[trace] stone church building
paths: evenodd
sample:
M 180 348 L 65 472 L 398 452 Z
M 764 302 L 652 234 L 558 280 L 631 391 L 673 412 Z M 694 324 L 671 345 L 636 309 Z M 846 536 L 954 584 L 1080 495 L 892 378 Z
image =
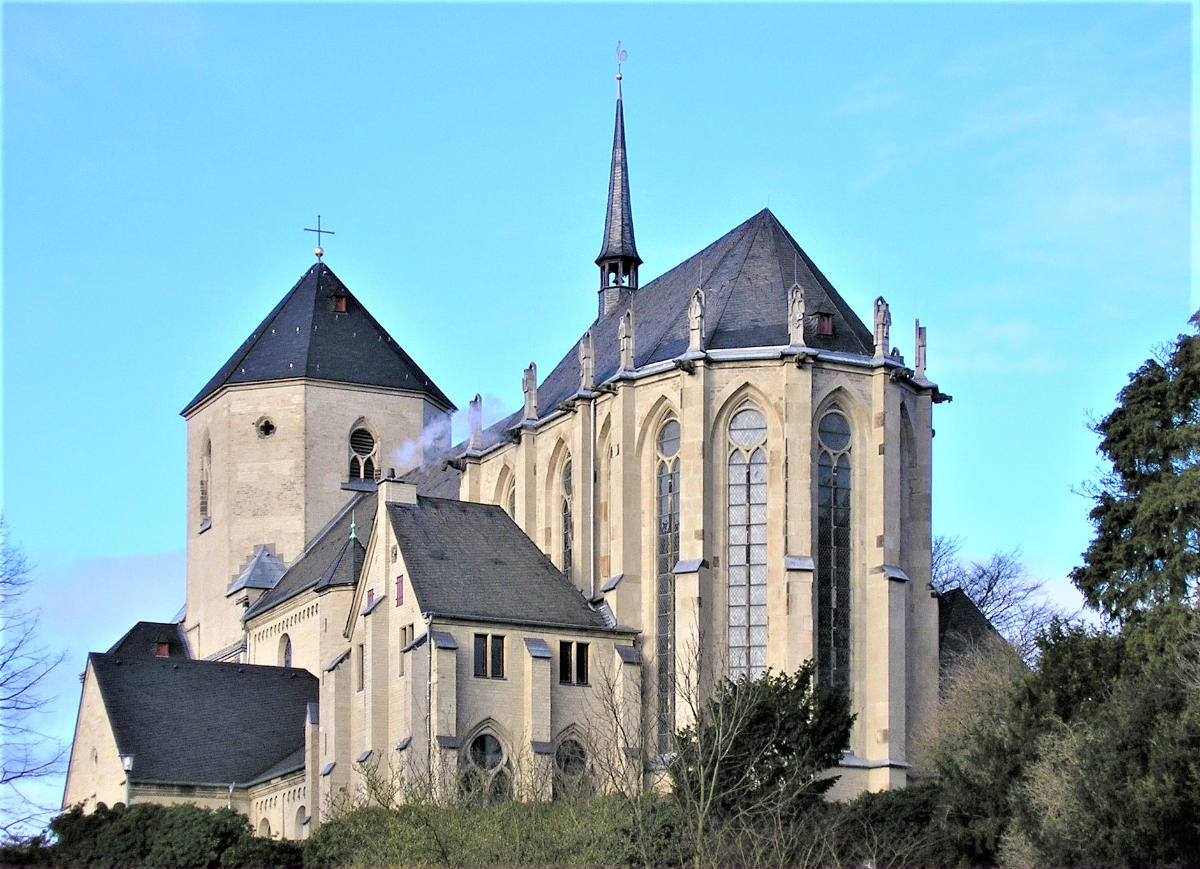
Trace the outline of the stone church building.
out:
M 484 429 L 476 395 L 465 443 L 449 442 L 451 401 L 320 258 L 183 410 L 188 440 L 187 594 L 178 623 L 138 623 L 108 651 L 89 655 L 63 805 L 188 801 L 243 810 L 260 832 L 302 839 L 338 795 L 354 793 L 371 772 L 477 783 L 489 797 L 551 797 L 558 783 L 616 768 L 654 780 L 695 697 L 716 679 L 749 677 L 815 660 L 819 681 L 848 688 L 857 720 L 840 768 L 839 794 L 904 785 L 912 735 L 935 706 L 938 676 L 938 601 L 930 586 L 931 411 L 944 397 L 925 374 L 925 329 L 915 328 L 911 364 L 891 344 L 889 306 L 879 298 L 865 325 L 771 212 L 764 209 L 643 287 L 632 217 L 620 90 L 599 270 L 597 318 L 546 376 L 527 368 L 522 408 Z

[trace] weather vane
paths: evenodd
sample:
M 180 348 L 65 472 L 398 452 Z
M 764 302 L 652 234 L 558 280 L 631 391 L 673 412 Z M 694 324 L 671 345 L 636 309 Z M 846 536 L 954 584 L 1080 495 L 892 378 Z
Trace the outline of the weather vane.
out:
M 616 49 L 616 54 L 618 66 L 618 71 L 616 75 L 616 78 L 618 82 L 618 93 L 620 93 L 621 84 L 620 83 L 623 77 L 621 71 L 621 65 L 628 59 L 628 53 L 622 49 L 620 40 L 618 41 Z
M 304 231 L 309 231 L 317 234 L 318 243 L 314 251 L 319 262 L 323 256 L 323 248 L 321 245 L 321 234 L 327 234 L 332 235 L 336 232 L 329 230 L 325 230 L 321 228 L 321 216 L 318 214 L 317 228 L 305 228 Z

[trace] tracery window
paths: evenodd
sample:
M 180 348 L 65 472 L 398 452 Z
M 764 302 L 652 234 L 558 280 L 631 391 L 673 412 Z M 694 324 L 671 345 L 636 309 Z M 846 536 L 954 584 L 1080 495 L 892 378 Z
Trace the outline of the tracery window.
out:
M 674 569 L 679 557 L 679 467 L 680 425 L 672 415 L 659 430 L 656 446 L 656 508 L 657 518 L 656 551 L 657 596 L 656 605 L 656 635 L 658 751 L 663 754 L 669 751 L 675 723 L 674 649 L 675 585 Z
M 765 671 L 767 632 L 766 599 L 767 468 L 766 447 L 767 428 L 764 417 L 751 403 L 745 403 L 731 418 L 728 429 L 728 495 L 727 504 L 728 556 L 728 676 L 732 679 L 756 677 Z
M 826 686 L 839 685 L 848 687 L 850 681 L 851 469 L 850 459 L 851 435 L 848 420 L 835 404 L 821 419 L 818 426 L 819 454 L 818 458 L 817 549 L 817 666 L 819 683 Z
M 570 578 L 572 563 L 572 541 L 573 533 L 572 510 L 572 464 L 569 457 L 564 463 L 562 475 L 561 512 L 562 535 L 561 548 L 561 562 L 562 571 Z
M 493 803 L 508 800 L 512 795 L 512 779 L 509 765 L 502 745 L 496 737 L 489 733 L 482 733 L 472 740 L 463 759 L 464 767 L 461 785 L 464 795 L 481 803 Z
M 351 431 L 349 442 L 350 449 L 349 466 L 349 479 L 354 480 L 375 480 L 379 479 L 378 466 L 378 444 L 375 438 L 367 428 L 360 426 Z
M 563 797 L 579 796 L 590 792 L 587 753 L 582 743 L 574 738 L 566 738 L 559 743 L 554 753 L 554 775 L 552 783 L 552 794 L 555 799 Z

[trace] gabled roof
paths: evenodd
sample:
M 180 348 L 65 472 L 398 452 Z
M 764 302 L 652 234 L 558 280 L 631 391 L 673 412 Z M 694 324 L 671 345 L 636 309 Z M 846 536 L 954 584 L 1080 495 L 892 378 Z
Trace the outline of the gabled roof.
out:
M 455 406 L 322 261 L 311 267 L 181 413 L 185 415 L 210 395 L 230 384 L 255 383 L 304 377 L 313 379 L 403 389 L 424 393 L 436 403 L 451 410 Z M 334 297 L 345 298 L 345 313 L 335 313 Z
M 271 552 L 267 546 L 259 545 L 230 585 L 226 592 L 227 596 L 245 588 L 260 589 L 269 589 L 274 587 L 286 569 L 284 563 Z
M 251 618 L 311 588 L 354 584 L 361 569 L 364 552 L 362 540 L 350 540 L 350 530 L 352 522 L 357 526 L 357 535 L 368 535 L 377 509 L 377 498 L 375 492 L 359 492 L 354 495 L 324 528 L 319 531 L 307 544 L 303 553 L 287 569 L 274 587 L 264 593 L 246 612 L 244 618 Z
M 108 650 L 108 654 L 113 654 L 129 657 L 157 657 L 159 644 L 167 643 L 167 657 L 177 659 L 189 659 L 190 655 L 182 625 L 178 623 L 164 623 L 139 621 L 119 640 Z
M 409 575 L 410 585 L 421 611 L 491 621 L 526 623 L 537 622 L 589 629 L 606 629 L 604 615 L 591 609 L 582 595 L 499 506 L 420 496 L 415 504 L 387 503 L 387 513 Z
M 307 704 L 318 702 L 318 680 L 305 670 L 207 661 L 92 653 L 89 658 L 120 755 L 134 755 L 130 781 L 208 784 L 246 784 L 275 769 L 304 747 Z

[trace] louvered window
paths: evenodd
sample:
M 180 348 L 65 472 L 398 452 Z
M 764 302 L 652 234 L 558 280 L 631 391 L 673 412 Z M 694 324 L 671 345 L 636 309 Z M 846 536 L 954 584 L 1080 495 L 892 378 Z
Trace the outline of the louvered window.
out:
M 728 488 L 727 511 L 728 551 L 728 675 L 730 679 L 754 678 L 764 672 L 766 665 L 767 624 L 766 603 L 767 557 L 767 492 L 766 425 L 764 417 L 753 405 L 745 404 L 731 419 L 728 431 Z
M 378 445 L 374 436 L 366 428 L 360 427 L 353 430 L 350 437 L 349 479 L 379 480 Z
M 211 440 L 206 439 L 201 452 L 198 485 L 198 504 L 201 521 L 210 519 L 210 485 L 212 454 Z

